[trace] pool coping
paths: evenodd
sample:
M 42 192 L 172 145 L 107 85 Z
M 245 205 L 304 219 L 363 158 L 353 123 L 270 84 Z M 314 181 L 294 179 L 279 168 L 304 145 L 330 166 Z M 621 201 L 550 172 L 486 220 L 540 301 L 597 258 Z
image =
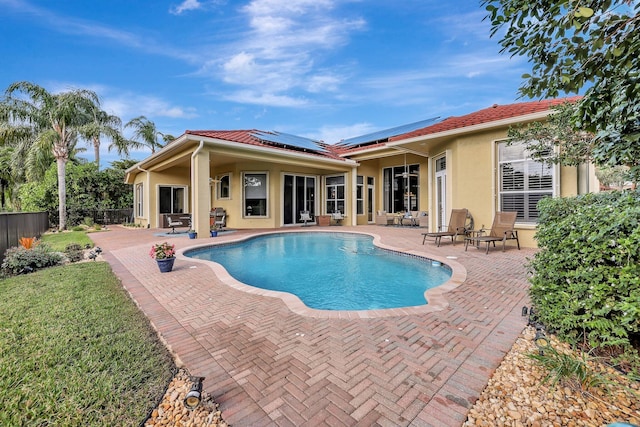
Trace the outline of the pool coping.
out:
M 350 230 L 285 230 L 267 231 L 245 236 L 241 236 L 218 243 L 208 242 L 179 249 L 176 254 L 177 258 L 208 266 L 221 282 L 230 287 L 250 294 L 281 299 L 292 312 L 302 316 L 318 318 L 361 319 L 391 317 L 430 313 L 441 311 L 448 307 L 449 303 L 445 296 L 449 292 L 455 289 L 466 281 L 467 271 L 465 267 L 454 259 L 447 257 L 443 257 L 430 253 L 426 257 L 423 252 L 408 250 L 384 244 L 380 236 L 374 233 Z M 235 279 L 222 265 L 213 261 L 203 260 L 185 256 L 185 252 L 246 241 L 260 236 L 285 233 L 338 233 L 367 235 L 373 237 L 373 244 L 380 248 L 433 261 L 437 261 L 449 267 L 451 271 L 451 277 L 447 281 L 440 285 L 425 291 L 426 305 L 372 310 L 326 310 L 314 309 L 307 306 L 295 295 L 290 293 L 263 289 L 248 285 Z

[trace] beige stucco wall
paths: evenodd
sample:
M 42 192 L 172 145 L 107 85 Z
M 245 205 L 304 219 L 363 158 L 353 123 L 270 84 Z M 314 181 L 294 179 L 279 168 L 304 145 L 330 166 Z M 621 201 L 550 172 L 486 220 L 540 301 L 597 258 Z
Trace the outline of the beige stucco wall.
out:
M 230 147 L 212 148 L 206 145 L 193 157 L 198 146 L 193 144 L 174 152 L 150 166 L 149 171 L 137 170 L 130 182 L 144 185 L 144 215 L 136 217 L 136 222 L 145 226 L 160 227 L 158 208 L 158 188 L 162 185 L 181 185 L 187 189 L 186 212 L 191 213 L 195 206 L 198 218 L 195 225 L 201 238 L 208 234 L 208 211 L 219 206 L 227 211 L 227 226 L 233 228 L 279 228 L 283 226 L 283 174 L 295 174 L 316 177 L 315 214 L 325 214 L 325 186 L 324 177 L 341 174 L 345 175 L 345 198 L 347 219 L 346 224 L 368 225 L 367 177 L 373 177 L 375 188 L 372 210 L 375 218 L 375 211 L 383 209 L 383 169 L 389 167 L 402 167 L 405 163 L 404 151 L 388 148 L 354 157 L 359 164 L 356 171 L 351 164 L 326 163 L 312 157 L 292 159 L 278 152 L 257 154 Z M 454 134 L 414 141 L 407 147 L 423 154 L 406 153 L 406 163 L 420 165 L 419 198 L 419 209 L 429 212 L 430 230 L 436 230 L 434 157 L 447 155 L 447 221 L 452 208 L 467 208 L 474 217 L 475 228 L 490 227 L 497 207 L 496 143 L 507 138 L 507 125 L 499 129 L 481 130 L 466 135 Z M 268 214 L 264 217 L 243 215 L 243 173 L 264 172 L 268 173 Z M 559 168 L 559 195 L 574 196 L 585 187 L 580 180 L 592 179 L 593 172 L 579 174 L 576 168 Z M 217 199 L 214 185 L 209 185 L 208 178 L 227 174 L 231 174 L 231 195 L 229 199 Z M 516 224 L 522 246 L 535 247 L 535 224 Z M 355 215 L 356 188 L 354 177 L 358 175 L 364 176 L 364 214 Z M 198 184 L 196 190 L 198 200 L 192 200 L 194 182 Z M 192 164 L 198 179 L 191 182 Z
M 481 132 L 464 136 L 459 136 L 451 140 L 430 146 L 429 151 L 435 155 L 449 151 L 447 170 L 447 188 L 449 196 L 447 208 L 448 212 L 454 208 L 467 208 L 474 218 L 475 229 L 490 228 L 498 206 L 497 191 L 498 180 L 497 171 L 497 143 L 506 139 L 507 128 Z M 558 167 L 559 177 L 559 195 L 564 196 L 574 196 L 578 194 L 578 179 L 576 168 L 570 167 Z M 537 247 L 534 237 L 536 228 L 535 224 L 515 223 L 522 247 Z M 431 226 L 435 225 L 435 215 L 431 215 Z M 434 174 L 433 167 L 429 173 Z

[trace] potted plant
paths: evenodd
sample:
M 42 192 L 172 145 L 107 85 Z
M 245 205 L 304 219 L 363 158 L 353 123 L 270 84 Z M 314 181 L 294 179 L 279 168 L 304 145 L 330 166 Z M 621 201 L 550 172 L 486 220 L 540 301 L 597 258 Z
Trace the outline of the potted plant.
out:
M 163 273 L 172 271 L 173 266 L 175 259 L 175 245 L 170 245 L 167 241 L 159 244 L 153 244 L 149 253 L 150 256 L 155 259 L 161 272 Z
M 188 230 L 188 235 L 190 239 L 196 239 L 197 237 L 197 232 L 195 230 L 191 229 Z
M 210 231 L 210 236 L 213 237 L 217 237 L 218 234 L 218 230 L 215 228 L 211 228 Z

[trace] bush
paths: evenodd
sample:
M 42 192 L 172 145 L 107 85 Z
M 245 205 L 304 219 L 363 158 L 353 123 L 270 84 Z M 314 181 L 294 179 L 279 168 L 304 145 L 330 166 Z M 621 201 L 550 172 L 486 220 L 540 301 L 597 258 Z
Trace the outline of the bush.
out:
M 61 264 L 64 258 L 61 253 L 52 251 L 48 245 L 42 243 L 30 249 L 26 249 L 22 247 L 15 247 L 8 249 L 5 253 L 5 258 L 0 268 L 2 274 L 7 276 L 21 274 L 31 272 L 36 270 Z
M 66 245 L 65 249 L 65 253 L 70 262 L 76 262 L 80 261 L 84 259 L 84 249 L 80 244 L 76 243 L 71 243 Z
M 530 264 L 532 271 L 530 295 L 541 321 L 563 339 L 573 344 L 584 344 L 591 348 L 602 347 L 612 348 L 617 347 L 629 351 L 640 343 L 640 192 L 629 191 L 583 195 L 575 198 L 544 199 L 537 204 L 540 214 L 537 238 L 540 251 L 536 253 Z
M 84 231 L 85 229 L 86 228 L 80 225 L 77 225 L 73 227 L 72 226 L 71 231 Z

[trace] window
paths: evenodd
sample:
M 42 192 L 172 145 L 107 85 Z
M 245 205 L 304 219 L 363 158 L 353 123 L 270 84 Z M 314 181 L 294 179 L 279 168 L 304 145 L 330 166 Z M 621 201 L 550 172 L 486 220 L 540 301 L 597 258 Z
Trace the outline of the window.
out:
M 231 187 L 230 189 L 231 181 L 231 174 L 224 174 L 226 175 L 221 175 L 217 177 L 216 193 L 216 197 L 218 200 L 225 199 L 230 199 L 231 195 Z
M 357 176 L 356 200 L 357 215 L 364 215 L 364 176 Z
M 524 145 L 520 143 L 513 143 L 508 146 L 506 142 L 498 143 L 499 183 L 499 211 L 518 211 L 517 220 L 521 222 L 535 223 L 538 219 L 537 202 L 545 197 L 550 197 L 554 195 L 555 172 L 552 166 L 530 159 Z
M 409 210 L 414 211 L 419 209 L 419 193 L 418 189 L 419 177 L 419 164 L 393 167 L 383 169 L 383 208 L 388 212 L 401 212 Z
M 268 173 L 245 173 L 243 177 L 244 185 L 244 216 L 251 216 L 266 217 L 268 210 L 267 198 L 268 192 Z
M 136 216 L 139 217 L 143 217 L 144 215 L 144 188 L 142 183 L 140 183 L 136 185 L 135 195 L 136 211 Z
M 345 179 L 344 174 L 340 176 L 332 176 L 326 178 L 326 213 L 340 212 L 345 214 Z
M 186 186 L 159 186 L 159 209 L 161 214 L 166 214 L 185 213 L 189 211 L 186 209 L 187 203 L 186 199 L 187 195 Z

